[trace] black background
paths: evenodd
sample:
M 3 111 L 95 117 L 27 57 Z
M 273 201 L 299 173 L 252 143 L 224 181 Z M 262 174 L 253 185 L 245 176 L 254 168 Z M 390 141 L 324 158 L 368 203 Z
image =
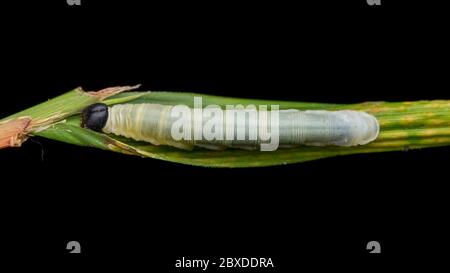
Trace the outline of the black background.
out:
M 35 258 L 50 262 L 63 261 L 65 265 L 86 267 L 93 264 L 115 268 L 119 265 L 174 271 L 175 260 L 184 257 L 202 259 L 224 257 L 272 257 L 278 271 L 312 265 L 318 268 L 342 264 L 361 265 L 365 269 L 375 266 L 387 267 L 387 262 L 395 262 L 401 266 L 414 265 L 432 256 L 435 261 L 444 253 L 446 208 L 449 204 L 444 189 L 448 179 L 449 148 L 340 157 L 293 165 L 250 169 L 209 169 L 123 155 L 36 138 L 19 149 L 0 150 L 3 237 L 3 250 L 22 259 Z M 2 58 L 1 116 L 6 116 L 80 86 L 87 90 L 97 90 L 105 87 L 142 83 L 141 90 L 169 90 L 251 98 L 344 103 L 367 101 L 396 101 L 430 99 L 450 99 L 448 84 L 448 17 L 444 17 L 445 8 L 426 1 L 382 1 L 382 6 L 368 6 L 365 1 L 266 1 L 217 1 L 162 2 L 143 5 L 143 1 L 82 1 L 82 6 L 68 6 L 65 1 L 36 1 L 1 4 Z M 66 242 L 77 239 L 83 248 L 80 255 L 67 254 Z M 381 255 L 368 254 L 365 245 L 370 240 L 380 241 L 382 248 Z

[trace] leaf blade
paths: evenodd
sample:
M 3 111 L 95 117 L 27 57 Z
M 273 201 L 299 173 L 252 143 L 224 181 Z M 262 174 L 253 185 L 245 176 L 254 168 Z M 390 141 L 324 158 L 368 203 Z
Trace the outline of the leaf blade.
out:
M 166 146 L 156 146 L 143 142 L 139 142 L 117 136 L 98 133 L 79 127 L 79 115 L 68 118 L 66 122 L 55 124 L 49 129 L 36 133 L 36 135 L 83 146 L 91 146 L 116 152 L 120 152 L 196 166 L 237 168 L 238 167 L 260 167 L 296 163 L 336 156 L 354 154 L 393 151 L 400 151 L 406 148 L 410 149 L 450 145 L 450 116 L 450 101 L 387 102 L 372 102 L 356 104 L 332 104 L 301 102 L 290 102 L 229 98 L 191 93 L 161 92 L 126 92 L 105 100 L 106 103 L 122 102 L 125 98 L 134 98 L 127 103 L 157 103 L 173 105 L 178 104 L 183 104 L 193 107 L 194 96 L 202 96 L 204 105 L 215 104 L 224 107 L 228 104 L 280 105 L 280 109 L 297 109 L 301 110 L 314 109 L 332 110 L 349 109 L 366 111 L 375 115 L 379 120 L 382 127 L 380 138 L 371 144 L 354 147 L 311 147 L 303 146 L 292 149 L 282 149 L 272 152 L 249 151 L 234 149 L 230 149 L 223 151 L 214 151 L 199 149 L 192 151 L 186 151 Z M 432 129 L 439 129 L 433 134 L 427 135 L 427 132 Z M 435 117 L 435 122 L 430 124 L 430 116 Z M 399 129 L 403 134 L 395 134 Z

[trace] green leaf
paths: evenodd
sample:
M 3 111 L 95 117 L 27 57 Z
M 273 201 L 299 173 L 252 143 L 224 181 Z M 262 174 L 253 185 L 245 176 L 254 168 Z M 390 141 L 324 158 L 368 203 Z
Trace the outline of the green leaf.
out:
M 317 109 L 328 110 L 351 109 L 369 112 L 378 118 L 381 128 L 379 138 L 370 144 L 356 147 L 314 147 L 304 146 L 293 149 L 281 149 L 271 152 L 251 151 L 235 149 L 230 149 L 222 151 L 213 151 L 198 148 L 192 151 L 188 151 L 166 146 L 155 146 L 145 142 L 140 142 L 125 138 L 96 132 L 80 127 L 80 115 L 74 115 L 60 122 L 55 123 L 45 130 L 33 133 L 36 135 L 76 145 L 93 147 L 112 151 L 192 165 L 212 167 L 259 167 L 302 162 L 341 155 L 393 151 L 450 145 L 450 101 L 382 102 L 371 102 L 356 104 L 332 104 L 301 102 L 275 101 L 229 98 L 191 93 L 161 92 L 129 92 L 119 94 L 105 100 L 106 104 L 126 103 L 156 103 L 170 105 L 184 104 L 192 108 L 195 96 L 202 96 L 203 106 L 214 104 L 224 107 L 229 104 L 256 105 L 279 105 L 280 109 L 289 109 L 310 110 Z

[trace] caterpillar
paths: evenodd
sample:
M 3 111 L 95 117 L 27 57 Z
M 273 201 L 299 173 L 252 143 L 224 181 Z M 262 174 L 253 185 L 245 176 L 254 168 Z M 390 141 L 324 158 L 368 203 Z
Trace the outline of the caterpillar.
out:
M 260 110 L 238 109 L 231 113 L 224 110 L 225 116 L 238 117 L 233 124 L 227 119 L 218 119 L 209 112 L 202 114 L 200 123 L 195 121 L 195 111 L 200 109 L 185 106 L 179 110 L 174 106 L 148 103 L 136 104 L 117 104 L 109 107 L 105 104 L 97 103 L 89 106 L 82 111 L 81 126 L 96 131 L 123 136 L 134 140 L 148 142 L 154 145 L 167 145 L 182 149 L 191 149 L 198 147 L 214 150 L 220 150 L 228 148 L 274 150 L 278 148 L 289 148 L 301 145 L 316 146 L 353 146 L 366 144 L 376 139 L 379 133 L 379 123 L 375 117 L 365 112 L 349 110 L 330 111 L 320 110 L 311 110 L 303 111 L 292 109 L 275 111 Z M 215 137 L 209 137 L 201 133 L 201 128 L 207 126 Z M 180 113 L 193 114 L 184 120 L 180 119 Z M 210 125 L 215 117 L 217 122 L 215 126 Z M 259 115 L 265 117 L 265 119 L 254 118 Z M 185 129 L 180 135 L 180 127 Z M 268 146 L 275 141 L 275 146 Z M 267 138 L 267 133 L 269 133 L 271 139 Z M 263 131 L 267 132 L 264 138 Z M 259 134 L 254 134 L 255 130 Z

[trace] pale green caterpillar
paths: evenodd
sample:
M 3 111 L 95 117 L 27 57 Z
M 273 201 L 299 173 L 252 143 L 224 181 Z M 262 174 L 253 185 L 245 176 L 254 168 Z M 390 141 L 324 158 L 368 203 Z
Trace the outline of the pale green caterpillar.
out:
M 353 146 L 366 144 L 376 139 L 379 133 L 379 123 L 375 117 L 365 112 L 348 110 L 334 111 L 315 110 L 301 111 L 295 109 L 274 111 L 258 110 L 250 111 L 246 109 L 234 110 L 230 113 L 225 110 L 221 120 L 207 112 L 200 115 L 200 122 L 195 120 L 196 108 L 179 108 L 175 106 L 156 104 L 120 104 L 109 107 L 101 103 L 91 105 L 84 110 L 82 116 L 82 126 L 88 128 L 110 134 L 110 133 L 157 145 L 167 145 L 183 149 L 192 149 L 196 146 L 209 149 L 219 150 L 229 148 L 272 150 L 279 148 L 292 147 L 300 145 L 319 146 Z M 234 124 L 230 123 L 229 119 L 223 119 L 226 115 L 234 118 Z M 205 127 L 209 128 L 213 137 L 207 135 L 204 131 Z M 210 126 L 214 119 L 220 122 L 214 126 Z M 179 115 L 184 113 L 189 115 L 183 119 Z M 265 119 L 255 118 L 254 114 Z M 184 128 L 184 132 L 179 131 Z

